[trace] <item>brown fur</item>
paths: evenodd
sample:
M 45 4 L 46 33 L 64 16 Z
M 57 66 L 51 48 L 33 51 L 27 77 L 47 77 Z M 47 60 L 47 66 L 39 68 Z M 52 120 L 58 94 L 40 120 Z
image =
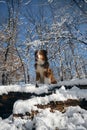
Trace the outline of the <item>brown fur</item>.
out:
M 40 51 L 36 51 L 35 54 L 35 63 L 36 77 L 36 81 L 40 83 L 41 83 L 56 84 L 57 82 L 55 79 L 52 71 L 49 67 L 49 65 L 47 55 L 47 51 L 45 50 L 38 50 Z
M 49 68 L 44 71 L 44 76 L 50 79 L 51 80 L 51 84 L 56 84 L 57 82 L 54 77 L 52 70 Z

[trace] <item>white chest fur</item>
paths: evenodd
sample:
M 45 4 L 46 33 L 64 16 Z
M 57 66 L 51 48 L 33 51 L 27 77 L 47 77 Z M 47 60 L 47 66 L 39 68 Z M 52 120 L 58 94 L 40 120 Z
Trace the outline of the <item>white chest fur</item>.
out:
M 42 75 L 43 77 L 44 69 L 42 66 L 38 65 L 37 66 L 37 70 L 36 71 L 40 73 L 41 77 Z
M 44 83 L 44 68 L 42 66 L 38 65 L 37 66 L 37 70 L 35 71 L 39 72 L 40 76 L 40 81 L 38 82 L 43 83 Z
M 38 65 L 37 68 L 37 70 L 36 71 L 40 73 L 40 78 L 39 83 L 41 83 L 50 84 L 51 82 L 51 80 L 49 79 L 50 78 L 44 77 L 44 68 L 42 66 Z

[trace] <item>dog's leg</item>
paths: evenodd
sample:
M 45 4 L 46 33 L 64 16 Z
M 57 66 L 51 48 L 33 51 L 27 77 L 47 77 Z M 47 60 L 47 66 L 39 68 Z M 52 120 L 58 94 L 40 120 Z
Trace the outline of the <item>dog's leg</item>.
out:
M 36 87 L 40 87 L 39 86 L 36 82 Z
M 51 78 L 51 84 L 57 84 L 57 82 L 55 78 L 54 77 L 53 72 L 50 78 Z
M 36 72 L 36 87 L 39 87 L 38 82 L 39 84 L 40 77 L 40 73 L 38 72 Z

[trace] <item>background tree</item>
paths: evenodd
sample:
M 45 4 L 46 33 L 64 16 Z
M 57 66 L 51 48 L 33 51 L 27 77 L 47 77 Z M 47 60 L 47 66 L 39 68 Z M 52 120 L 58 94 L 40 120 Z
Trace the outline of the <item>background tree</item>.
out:
M 1 55 L 2 59 L 2 61 L 3 61 L 1 65 L 3 67 L 1 68 L 2 74 L 1 72 L 2 83 L 3 85 L 11 83 L 14 81 L 14 82 L 19 80 L 23 78 L 23 63 L 21 59 L 18 54 L 18 52 L 16 46 L 18 31 L 17 26 L 18 28 L 18 21 L 19 7 L 20 5 L 19 0 L 18 0 L 14 2 L 14 0 L 6 0 L 5 3 L 7 8 L 8 14 L 7 12 L 8 17 L 7 22 L 5 25 L 2 25 L 2 31 L 3 33 L 1 39 L 1 53 L 3 53 L 3 55 Z

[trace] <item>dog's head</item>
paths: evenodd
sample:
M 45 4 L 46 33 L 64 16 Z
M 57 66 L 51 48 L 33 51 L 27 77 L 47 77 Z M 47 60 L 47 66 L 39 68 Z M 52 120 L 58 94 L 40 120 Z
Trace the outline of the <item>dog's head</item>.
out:
M 47 60 L 47 51 L 45 50 L 37 50 L 35 53 L 35 61 L 39 64 L 44 64 Z

